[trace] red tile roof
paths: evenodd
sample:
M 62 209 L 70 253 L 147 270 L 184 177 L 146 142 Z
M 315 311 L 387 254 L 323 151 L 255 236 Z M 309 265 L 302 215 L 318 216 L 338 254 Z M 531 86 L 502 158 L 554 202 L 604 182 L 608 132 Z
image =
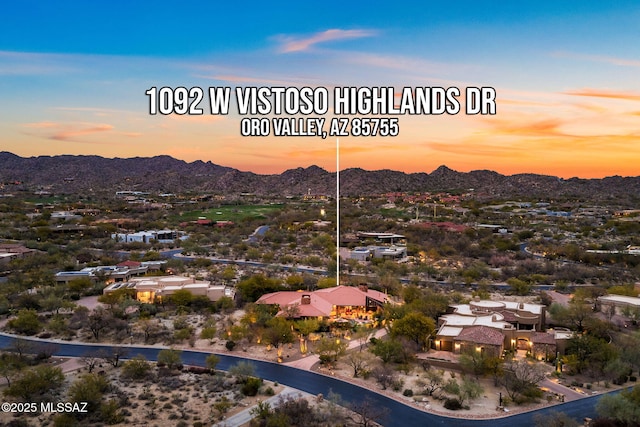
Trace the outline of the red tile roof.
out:
M 367 305 L 367 297 L 384 304 L 388 299 L 387 295 L 381 292 L 373 290 L 364 291 L 356 287 L 343 286 L 322 289 L 312 292 L 288 291 L 283 291 L 265 294 L 255 302 L 261 304 L 271 304 L 278 305 L 282 312 L 286 307 L 296 305 L 298 306 L 298 312 L 300 317 L 312 317 L 321 316 L 326 317 L 330 316 L 333 306 L 352 306 L 363 307 Z M 303 304 L 302 300 L 304 295 L 309 296 L 309 304 Z
M 338 286 L 335 287 L 320 289 L 314 292 L 315 293 L 320 294 L 333 305 L 338 306 L 366 306 L 366 298 L 368 297 L 382 303 L 386 302 L 388 300 L 388 296 L 381 292 L 369 289 L 365 292 L 358 288 L 349 286 Z
M 554 335 L 549 333 L 540 332 L 536 332 L 531 335 L 531 342 L 535 344 L 546 344 L 555 345 L 556 341 Z
M 131 260 L 127 260 L 117 264 L 117 266 L 124 267 L 136 268 L 141 266 L 141 262 L 133 261 Z
M 481 325 L 482 326 L 477 326 L 465 327 L 461 333 L 456 337 L 456 341 L 463 341 L 472 342 L 478 344 L 501 346 L 504 341 L 504 337 L 502 333 L 495 329 L 490 327 Z

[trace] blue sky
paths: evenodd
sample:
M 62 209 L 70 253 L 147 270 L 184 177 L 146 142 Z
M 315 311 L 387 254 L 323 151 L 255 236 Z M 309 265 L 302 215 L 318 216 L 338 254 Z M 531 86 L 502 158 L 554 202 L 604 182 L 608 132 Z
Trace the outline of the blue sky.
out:
M 453 6 L 440 2 L 323 2 L 314 6 L 303 2 L 138 2 L 22 1 L 5 4 L 0 36 L 0 148 L 20 155 L 59 154 L 99 154 L 107 157 L 167 154 L 190 161 L 200 159 L 262 173 L 280 172 L 286 168 L 316 164 L 331 170 L 335 163 L 333 147 L 328 141 L 290 138 L 240 138 L 238 117 L 149 117 L 145 90 L 152 86 L 344 86 L 493 86 L 499 95 L 497 116 L 401 117 L 401 135 L 394 139 L 348 139 L 343 142 L 343 167 L 387 168 L 411 171 L 429 171 L 444 163 L 457 170 L 493 169 L 503 173 L 533 172 L 572 176 L 637 175 L 640 156 L 640 79 L 640 7 L 637 2 L 456 2 Z

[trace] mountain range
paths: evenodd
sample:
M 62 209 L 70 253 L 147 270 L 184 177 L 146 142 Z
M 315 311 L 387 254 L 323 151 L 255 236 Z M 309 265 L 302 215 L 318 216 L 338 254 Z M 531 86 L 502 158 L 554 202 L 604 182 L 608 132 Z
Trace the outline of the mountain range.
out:
M 18 184 L 20 188 L 32 190 L 44 189 L 56 193 L 66 193 L 116 191 L 139 191 L 181 193 L 187 192 L 228 194 L 251 193 L 258 195 L 289 195 L 316 194 L 335 195 L 336 175 L 316 166 L 288 170 L 280 174 L 261 175 L 201 161 L 187 162 L 164 155 L 151 157 L 117 158 L 66 155 L 30 157 L 26 158 L 7 152 L 0 152 L 0 184 Z M 349 196 L 378 194 L 392 192 L 474 191 L 479 196 L 491 198 L 508 197 L 569 197 L 595 201 L 608 200 L 635 202 L 640 198 L 640 177 L 627 177 L 613 176 L 600 179 L 563 178 L 534 174 L 503 175 L 493 171 L 479 170 L 463 173 L 441 166 L 430 173 L 407 173 L 389 170 L 370 171 L 358 168 L 347 169 L 340 172 L 340 194 Z

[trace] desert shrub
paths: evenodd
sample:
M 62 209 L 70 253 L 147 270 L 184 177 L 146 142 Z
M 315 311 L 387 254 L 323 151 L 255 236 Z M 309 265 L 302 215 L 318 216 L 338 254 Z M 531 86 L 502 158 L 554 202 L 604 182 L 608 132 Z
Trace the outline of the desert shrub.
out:
M 258 378 L 254 377 L 248 377 L 244 383 L 241 388 L 241 392 L 246 396 L 253 396 L 257 395 L 259 389 L 262 384 L 262 380 Z
M 320 363 L 324 365 L 327 364 L 331 363 L 333 360 L 333 356 L 324 354 L 323 354 L 319 356 Z
M 449 398 L 445 400 L 444 406 L 446 409 L 453 410 L 458 410 L 462 409 L 462 404 L 458 399 L 454 398 Z
M 139 355 L 128 361 L 123 364 L 122 371 L 122 375 L 126 378 L 135 380 L 139 380 L 147 378 L 151 373 L 151 366 L 143 356 Z

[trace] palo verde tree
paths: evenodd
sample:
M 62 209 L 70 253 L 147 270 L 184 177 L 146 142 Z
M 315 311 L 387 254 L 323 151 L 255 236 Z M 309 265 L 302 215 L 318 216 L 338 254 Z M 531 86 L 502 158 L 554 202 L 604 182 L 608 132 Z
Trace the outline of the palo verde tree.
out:
M 392 337 L 404 336 L 405 337 L 415 344 L 417 349 L 421 350 L 425 348 L 431 335 L 432 335 L 435 329 L 435 323 L 433 319 L 419 312 L 412 312 L 399 319 L 394 321 L 391 330 Z

